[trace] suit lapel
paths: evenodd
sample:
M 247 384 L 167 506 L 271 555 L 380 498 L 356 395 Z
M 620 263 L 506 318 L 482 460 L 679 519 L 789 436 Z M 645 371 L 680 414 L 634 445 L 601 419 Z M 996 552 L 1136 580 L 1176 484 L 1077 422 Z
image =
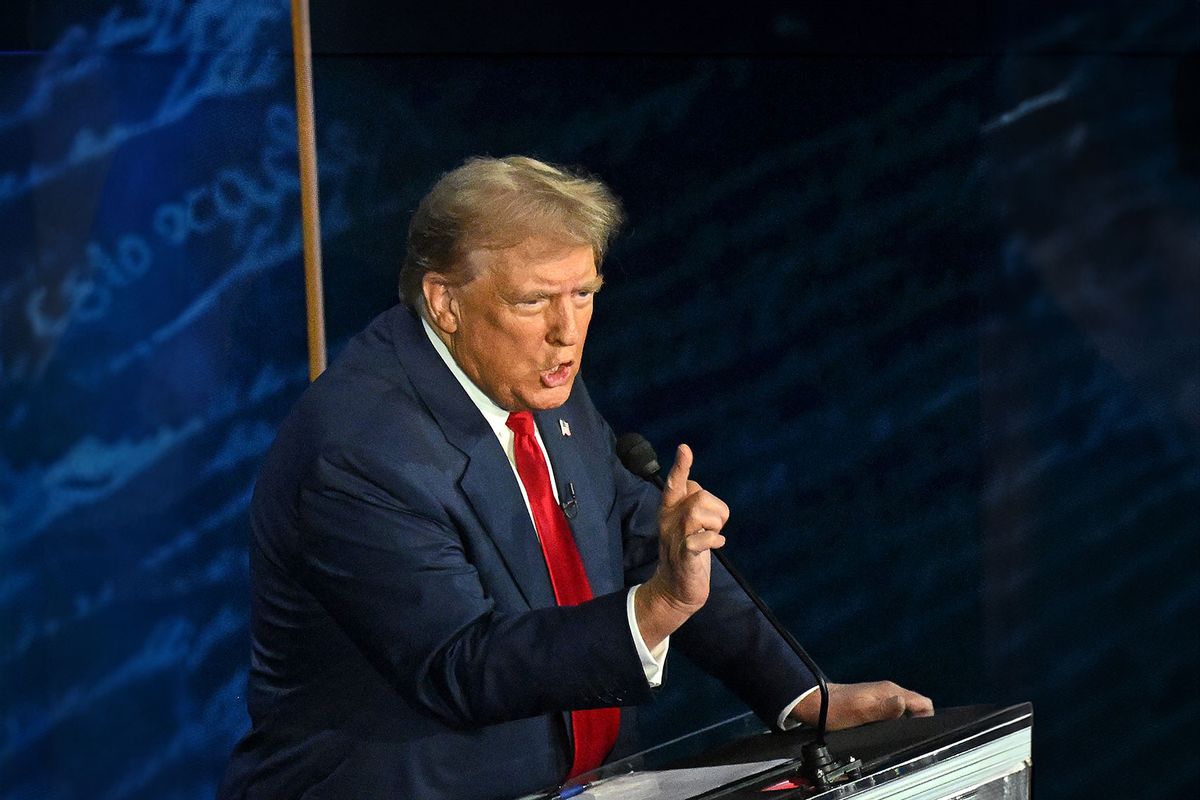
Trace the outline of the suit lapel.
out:
M 571 405 L 569 401 L 562 408 L 535 413 L 535 419 L 552 466 L 560 500 L 569 500 L 569 487 L 574 486 L 577 513 L 568 520 L 594 596 L 616 591 L 621 585 L 614 575 L 612 565 L 622 563 L 619 557 L 614 561 L 609 549 L 609 539 L 605 522 L 606 509 L 594 491 L 594 475 L 585 468 L 578 449 L 583 441 L 579 436 L 565 436 L 559 420 L 571 424 Z
M 481 437 L 474 449 L 468 453 L 468 465 L 459 483 L 466 498 L 484 523 L 485 531 L 497 545 L 515 581 L 532 609 L 556 604 L 545 561 L 538 538 L 509 462 L 490 427 L 486 438 Z
M 427 410 L 441 428 L 449 443 L 463 453 L 467 462 L 459 483 L 463 495 L 481 521 L 484 531 L 494 542 L 519 590 L 531 608 L 554 606 L 555 600 L 538 539 L 511 466 L 494 433 L 430 343 L 418 317 L 404 306 L 392 308 L 393 320 L 392 328 L 396 353 Z

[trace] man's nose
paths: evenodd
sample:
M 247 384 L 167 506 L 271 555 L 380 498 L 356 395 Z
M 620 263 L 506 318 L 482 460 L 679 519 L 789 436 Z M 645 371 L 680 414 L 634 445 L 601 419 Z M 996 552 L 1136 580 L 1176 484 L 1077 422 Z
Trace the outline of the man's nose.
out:
M 579 329 L 575 308 L 568 298 L 559 298 L 558 300 L 550 304 L 547 337 L 551 343 L 562 346 L 569 346 L 577 344 Z

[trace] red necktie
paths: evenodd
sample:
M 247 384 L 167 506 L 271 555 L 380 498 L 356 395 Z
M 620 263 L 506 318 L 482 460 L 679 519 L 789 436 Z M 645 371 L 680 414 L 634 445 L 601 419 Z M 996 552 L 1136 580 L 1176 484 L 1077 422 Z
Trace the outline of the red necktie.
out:
M 593 596 L 581 558 L 565 515 L 554 497 L 544 456 L 534 434 L 534 422 L 530 411 L 510 413 L 506 424 L 515 434 L 515 460 L 518 474 L 527 494 L 556 600 L 559 605 L 575 605 L 590 600 Z M 568 779 L 598 767 L 614 745 L 619 727 L 620 708 L 598 708 L 571 711 L 574 752 L 573 762 Z

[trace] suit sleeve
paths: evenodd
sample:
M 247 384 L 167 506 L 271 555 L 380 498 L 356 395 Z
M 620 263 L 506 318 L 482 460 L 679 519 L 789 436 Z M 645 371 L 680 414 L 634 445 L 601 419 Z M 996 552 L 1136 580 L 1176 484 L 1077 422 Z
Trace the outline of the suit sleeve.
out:
M 817 683 L 816 679 L 767 621 L 720 563 L 713 559 L 710 595 L 706 605 L 671 636 L 672 650 L 678 649 L 705 671 L 719 679 L 757 714 L 768 726 L 777 727 L 781 710 Z M 635 477 L 613 456 L 613 470 L 626 544 L 626 579 L 629 584 L 644 582 L 652 575 L 657 562 L 657 516 L 662 494 L 647 482 Z
M 382 457 L 367 452 L 319 458 L 302 484 L 296 502 L 302 582 L 363 653 L 411 704 L 452 725 L 470 727 L 557 711 L 643 702 L 650 696 L 642 668 L 628 631 L 624 591 L 614 592 L 573 607 L 555 607 L 516 613 L 500 613 L 486 594 L 461 538 L 445 518 L 438 519 L 428 486 L 402 483 Z

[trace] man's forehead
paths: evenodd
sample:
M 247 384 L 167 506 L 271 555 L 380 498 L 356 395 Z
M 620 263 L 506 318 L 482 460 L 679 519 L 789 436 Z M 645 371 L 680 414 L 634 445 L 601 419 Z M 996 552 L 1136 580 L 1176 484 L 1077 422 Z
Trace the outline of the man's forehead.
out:
M 534 261 L 543 261 L 556 259 L 584 249 L 591 250 L 590 244 L 573 240 L 546 236 L 535 236 L 528 238 L 505 250 L 511 257 Z
M 493 272 L 498 277 L 514 283 L 542 283 L 556 285 L 565 281 L 586 282 L 597 277 L 594 254 L 590 245 L 574 243 L 552 242 L 527 242 L 513 247 L 494 250 L 481 249 L 471 252 L 471 261 L 475 267 Z

